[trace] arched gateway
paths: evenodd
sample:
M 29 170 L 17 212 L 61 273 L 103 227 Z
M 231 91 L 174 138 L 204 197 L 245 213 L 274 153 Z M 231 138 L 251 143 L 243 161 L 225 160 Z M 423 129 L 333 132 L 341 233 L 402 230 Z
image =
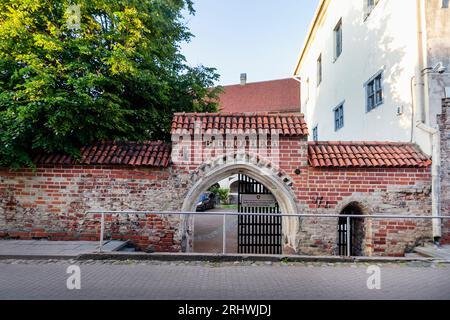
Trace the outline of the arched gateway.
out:
M 212 185 L 226 178 L 236 175 L 250 179 L 260 193 L 272 194 L 276 201 L 276 208 L 273 212 L 294 214 L 298 212 L 291 173 L 282 169 L 280 165 L 284 160 L 285 155 L 281 150 L 303 142 L 303 147 L 292 152 L 305 151 L 307 133 L 306 124 L 301 114 L 285 114 L 251 113 L 247 114 L 175 114 L 172 129 L 173 158 L 175 166 L 190 169 L 196 165 L 197 169 L 192 174 L 194 183 L 187 193 L 181 210 L 191 212 L 195 210 L 197 198 Z M 290 219 L 272 219 L 252 217 L 251 222 L 239 218 L 238 246 L 240 253 L 281 253 L 282 244 L 289 245 L 294 243 L 290 225 Z M 182 227 L 184 251 L 192 250 L 194 239 L 193 216 L 184 217 Z M 253 207 L 240 211 L 251 213 L 271 212 L 262 207 Z M 270 231 L 264 227 L 273 227 L 277 223 L 283 226 Z M 237 204 L 241 205 L 242 194 Z M 268 240 L 269 233 L 273 238 Z
M 225 157 L 221 157 L 211 164 L 197 171 L 197 181 L 188 192 L 183 204 L 182 211 L 187 212 L 191 212 L 195 211 L 196 201 L 205 190 L 215 183 L 228 177 L 235 175 L 248 177 L 260 184 L 272 194 L 277 202 L 277 207 L 280 213 L 285 213 L 294 214 L 298 212 L 295 196 L 289 184 L 291 180 L 278 169 L 278 170 L 269 163 L 265 163 L 246 154 L 235 154 Z M 193 244 L 193 216 L 185 216 L 183 224 L 183 233 L 185 236 L 185 251 L 191 251 Z M 251 252 L 242 251 L 239 253 L 281 253 L 282 243 L 270 243 L 270 240 L 261 239 L 261 242 L 268 243 L 274 246 L 273 250 L 264 251 L 261 245 L 260 250 L 256 249 Z M 284 222 L 281 226 L 282 231 L 288 230 L 292 219 L 278 219 Z M 285 243 L 290 243 L 289 233 L 283 233 L 283 237 Z M 246 210 L 250 213 L 258 213 L 257 210 Z M 259 192 L 255 189 L 255 193 Z

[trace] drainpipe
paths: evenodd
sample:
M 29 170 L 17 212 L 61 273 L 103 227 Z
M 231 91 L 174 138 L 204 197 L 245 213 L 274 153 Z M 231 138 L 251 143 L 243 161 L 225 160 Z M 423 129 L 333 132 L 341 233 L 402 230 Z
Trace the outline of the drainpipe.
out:
M 423 123 L 418 123 L 417 126 L 420 129 L 425 131 L 432 135 L 432 178 L 432 216 L 436 217 L 440 216 L 441 209 L 440 204 L 441 185 L 440 180 L 441 163 L 440 140 L 440 131 L 437 129 L 428 126 Z M 440 238 L 442 237 L 442 227 L 440 219 L 432 219 L 433 229 L 433 238 L 436 244 L 439 245 Z
M 424 13 L 423 0 L 417 0 L 416 6 L 417 14 L 417 28 L 418 58 L 415 73 L 414 79 L 416 106 L 415 114 L 417 123 L 425 123 L 425 117 L 424 96 L 425 86 L 424 79 L 422 71 L 425 69 L 424 64 L 424 56 L 427 54 L 424 50 L 424 35 L 423 28 L 424 22 L 422 12 Z
M 417 32 L 418 48 L 418 63 L 415 74 L 415 84 L 416 102 L 412 104 L 417 106 L 416 115 L 416 127 L 428 133 L 432 139 L 432 216 L 436 217 L 440 215 L 440 191 L 441 187 L 440 180 L 440 168 L 441 164 L 440 149 L 440 134 L 439 130 L 431 127 L 425 123 L 426 119 L 425 112 L 425 103 L 424 99 L 425 95 L 425 88 L 423 71 L 425 70 L 424 61 L 424 56 L 426 56 L 426 52 L 424 50 L 424 36 L 425 14 L 425 4 L 424 0 L 417 0 L 417 24 L 418 28 Z M 433 238 L 436 244 L 438 244 L 442 235 L 441 219 L 433 219 Z

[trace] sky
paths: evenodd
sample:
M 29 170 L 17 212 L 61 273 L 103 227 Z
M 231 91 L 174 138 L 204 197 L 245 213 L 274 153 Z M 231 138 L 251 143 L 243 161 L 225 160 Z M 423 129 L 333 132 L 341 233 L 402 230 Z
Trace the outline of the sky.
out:
M 195 16 L 185 15 L 187 25 L 195 37 L 188 43 L 182 44 L 182 52 L 186 57 L 189 64 L 193 66 L 200 65 L 217 68 L 221 78 L 218 84 L 226 85 L 239 83 L 241 73 L 247 73 L 248 82 L 253 82 L 287 78 L 291 77 L 319 0 L 194 0 Z

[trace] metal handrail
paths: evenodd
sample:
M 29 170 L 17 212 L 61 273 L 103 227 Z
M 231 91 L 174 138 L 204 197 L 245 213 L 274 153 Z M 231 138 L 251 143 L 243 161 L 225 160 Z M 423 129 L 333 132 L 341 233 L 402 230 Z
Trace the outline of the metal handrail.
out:
M 88 211 L 85 213 L 111 215 L 116 214 L 126 214 L 149 215 L 197 215 L 220 216 L 226 215 L 227 216 L 261 216 L 294 217 L 302 217 L 335 218 L 348 217 L 355 218 L 390 219 L 405 219 L 409 218 L 414 219 L 450 219 L 450 216 L 430 216 L 408 215 L 385 215 L 381 214 L 369 215 L 356 215 L 334 214 L 333 215 L 327 214 L 295 214 L 273 213 L 249 213 L 227 212 L 189 212 L 167 211 L 98 211 Z
M 106 211 L 95 210 L 91 211 L 86 211 L 87 214 L 101 214 L 101 224 L 99 249 L 102 253 L 103 248 L 105 221 L 105 215 L 119 215 L 123 214 L 142 215 L 186 215 L 184 216 L 192 215 L 223 216 L 223 246 L 222 250 L 224 255 L 226 252 L 226 216 L 270 216 L 304 218 L 318 218 L 322 219 L 331 218 L 346 218 L 347 222 L 347 250 L 348 256 L 351 256 L 350 239 L 351 232 L 350 231 L 351 226 L 350 221 L 352 218 L 357 219 L 370 219 L 374 220 L 379 219 L 387 219 L 392 220 L 405 219 L 428 220 L 433 220 L 437 219 L 441 220 L 450 219 L 450 216 L 428 216 L 406 215 L 384 215 L 380 214 L 372 215 L 364 215 L 328 214 L 296 214 L 274 213 L 248 213 L 226 212 L 188 212 L 166 211 L 162 212 L 154 211 Z

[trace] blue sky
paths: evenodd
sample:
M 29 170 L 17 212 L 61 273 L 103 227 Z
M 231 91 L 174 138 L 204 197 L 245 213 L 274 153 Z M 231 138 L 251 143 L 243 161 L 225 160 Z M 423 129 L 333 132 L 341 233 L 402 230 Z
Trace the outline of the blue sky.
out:
M 196 15 L 186 17 L 187 25 L 195 36 L 190 43 L 182 44 L 182 51 L 190 65 L 203 65 L 217 68 L 221 77 L 220 84 L 224 85 L 238 83 L 240 73 L 247 73 L 249 82 L 263 81 L 267 80 L 291 77 L 300 51 L 317 5 L 319 0 L 194 0 L 195 4 Z

